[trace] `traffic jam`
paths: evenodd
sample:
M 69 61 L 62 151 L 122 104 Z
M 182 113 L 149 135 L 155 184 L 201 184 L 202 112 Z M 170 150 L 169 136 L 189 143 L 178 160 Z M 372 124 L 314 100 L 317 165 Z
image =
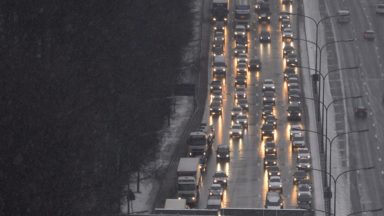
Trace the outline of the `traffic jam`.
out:
M 296 31 L 292 11 L 295 6 L 293 0 L 257 0 L 253 6 L 249 0 L 213 0 L 212 11 L 212 27 L 210 49 L 211 74 L 209 78 L 208 123 L 203 123 L 199 129 L 191 133 L 187 142 L 189 155 L 179 160 L 177 193 L 178 199 L 184 199 L 191 208 L 219 209 L 229 207 L 248 207 L 272 209 L 288 209 L 297 208 L 310 209 L 312 205 L 311 154 L 308 141 L 305 136 L 303 100 L 304 100 L 301 79 L 299 72 L 299 55 L 295 37 Z M 208 166 L 211 160 L 215 160 L 216 165 Z M 246 173 L 240 176 L 235 173 Z

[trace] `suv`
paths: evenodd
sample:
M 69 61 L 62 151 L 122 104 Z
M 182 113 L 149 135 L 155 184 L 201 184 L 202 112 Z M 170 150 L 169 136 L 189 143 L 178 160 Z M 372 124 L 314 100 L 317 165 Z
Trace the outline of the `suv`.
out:
M 240 124 L 235 123 L 237 124 L 233 124 L 230 129 L 229 134 L 230 132 L 230 137 L 233 138 L 243 138 L 243 126 Z
M 262 89 L 264 91 L 275 91 L 275 85 L 273 80 L 271 79 L 264 79 Z

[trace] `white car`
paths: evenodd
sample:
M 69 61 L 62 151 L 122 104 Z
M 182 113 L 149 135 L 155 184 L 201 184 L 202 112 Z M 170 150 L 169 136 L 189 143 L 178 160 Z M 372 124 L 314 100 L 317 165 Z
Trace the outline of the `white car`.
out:
M 311 196 L 312 196 L 311 190 L 312 190 L 311 186 L 307 184 L 299 184 L 298 187 L 298 196 L 301 196 L 303 194 L 307 194 Z
M 282 209 L 283 207 L 283 201 L 280 193 L 278 192 L 267 192 L 266 199 L 265 208 L 270 209 Z
M 233 137 L 237 137 L 241 138 L 239 137 L 243 138 L 243 126 L 240 124 L 233 124 L 230 129 L 229 134 L 230 132 L 230 136 L 231 138 Z
M 284 28 L 282 34 L 282 41 L 287 41 L 289 42 L 293 40 L 293 32 L 291 28 Z
M 265 91 L 275 91 L 275 85 L 273 80 L 271 79 L 265 79 L 263 82 L 262 90 Z
M 306 148 L 299 148 L 298 150 L 297 159 L 309 159 L 311 158 L 311 154 L 308 148 L 304 147 Z
M 297 148 L 302 148 L 306 147 L 305 139 L 303 134 L 295 134 L 292 138 L 291 142 L 292 146 L 292 149 Z
M 302 130 L 302 126 L 301 128 L 300 124 L 291 124 L 290 129 L 290 139 L 291 141 L 293 137 L 296 133 L 297 134 L 301 135 L 303 131 L 300 130 Z
M 268 187 L 269 191 L 273 190 L 277 190 L 281 191 L 283 190 L 282 188 L 282 184 L 281 177 L 279 176 L 270 176 L 269 179 Z
M 221 197 L 219 196 L 209 196 L 207 202 L 207 209 L 220 209 L 221 207 Z
M 307 170 L 311 169 L 311 159 L 310 159 L 304 158 L 306 159 L 297 159 L 297 167 L 298 169 Z

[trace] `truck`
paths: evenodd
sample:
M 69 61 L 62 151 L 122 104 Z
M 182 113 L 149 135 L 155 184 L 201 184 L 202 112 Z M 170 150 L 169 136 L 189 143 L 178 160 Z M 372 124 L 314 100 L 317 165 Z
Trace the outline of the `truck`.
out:
M 199 158 L 197 157 L 191 158 L 180 158 L 177 170 L 177 195 L 179 199 L 185 199 L 187 204 L 191 206 L 195 206 L 199 198 L 199 187 L 201 174 L 199 164 Z
M 238 25 L 244 25 L 248 31 L 250 27 L 250 4 L 249 0 L 236 0 L 235 5 L 235 26 Z
M 205 133 L 201 131 L 193 131 L 195 132 L 191 132 L 187 140 L 188 150 L 188 156 L 190 157 L 194 157 L 202 155 L 208 155 L 206 154 L 211 152 L 210 151 L 208 143 L 208 135 Z
M 228 0 L 213 0 L 212 7 L 212 21 L 214 22 L 218 21 L 222 21 L 225 23 L 227 22 L 228 8 Z
M 166 200 L 165 204 L 164 209 L 177 210 L 186 209 L 186 200 L 184 199 L 166 199 Z

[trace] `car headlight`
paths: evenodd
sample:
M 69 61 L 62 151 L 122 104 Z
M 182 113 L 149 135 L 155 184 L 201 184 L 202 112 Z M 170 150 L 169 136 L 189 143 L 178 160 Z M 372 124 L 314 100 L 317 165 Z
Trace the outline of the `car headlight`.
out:
M 227 21 L 227 18 L 224 18 L 224 21 Z
M 218 108 L 219 111 L 223 110 L 221 109 L 223 108 Z
M 270 20 L 270 16 L 268 16 L 268 20 Z
M 268 161 L 263 162 L 266 164 L 268 164 Z
M 262 134 L 266 133 L 264 132 L 266 131 L 262 131 Z
M 288 116 L 291 116 L 290 112 L 289 114 L 288 112 Z
M 276 152 L 276 149 L 273 149 L 273 152 Z
M 282 184 L 280 184 L 279 187 L 282 187 Z
M 264 97 L 263 100 L 266 100 L 268 98 Z
M 192 196 L 192 200 L 195 200 L 197 198 L 193 197 Z
M 270 185 L 269 183 L 269 187 L 272 187 L 271 183 Z
M 221 157 L 219 153 L 217 156 L 219 159 Z
M 228 133 L 233 134 L 233 132 L 231 131 Z
M 258 19 L 261 19 L 261 16 L 259 16 Z
M 275 101 L 275 98 L 273 98 L 273 101 Z
M 222 181 L 225 183 L 228 181 L 225 179 Z
M 218 69 L 214 68 L 213 71 L 216 71 Z
M 213 111 L 212 107 L 211 109 L 210 107 L 210 111 Z
M 229 154 L 226 154 L 227 159 L 229 156 Z
M 214 182 L 217 183 L 217 179 L 214 179 Z
M 269 35 L 268 38 L 269 39 L 270 39 Z
M 280 177 L 280 173 L 279 171 L 277 175 L 279 175 Z
M 301 116 L 301 113 L 298 113 L 299 116 Z
M 276 161 L 273 161 L 273 164 L 276 164 Z
M 189 155 L 192 156 L 192 152 L 190 152 Z
M 242 32 L 243 35 L 245 35 L 245 32 Z
M 240 130 L 239 134 L 242 135 L 242 132 Z
M 213 21 L 216 21 L 216 19 L 217 18 L 213 17 Z

